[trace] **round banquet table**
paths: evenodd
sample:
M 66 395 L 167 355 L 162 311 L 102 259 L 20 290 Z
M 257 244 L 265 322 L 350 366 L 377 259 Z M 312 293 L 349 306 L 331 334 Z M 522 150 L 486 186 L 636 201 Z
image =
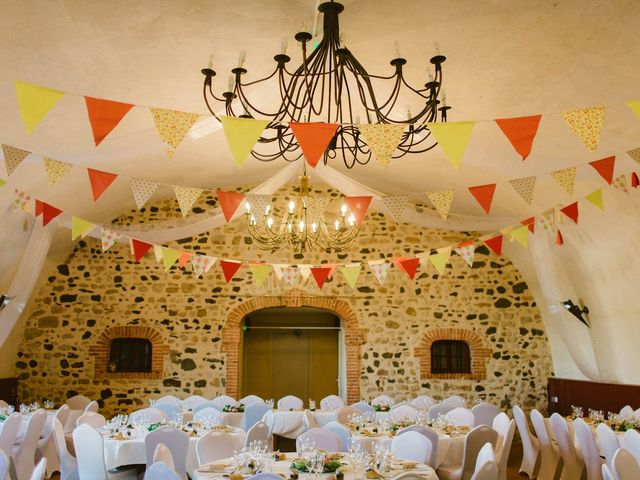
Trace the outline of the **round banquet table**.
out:
M 233 470 L 234 461 L 231 457 L 206 464 L 195 470 L 191 476 L 192 480 L 208 480 L 226 477 Z M 402 473 L 409 472 L 414 473 L 422 477 L 426 480 L 439 480 L 434 470 L 427 465 L 411 462 L 415 467 L 411 469 L 403 469 L 390 472 L 387 478 L 392 478 Z M 273 472 L 283 476 L 283 480 L 289 477 L 289 469 L 291 462 L 297 455 L 289 452 L 286 459 L 274 462 Z M 353 468 L 348 463 L 348 454 L 341 460 L 348 465 L 342 467 L 345 480 L 355 480 L 355 476 Z M 301 473 L 299 475 L 300 480 L 314 480 L 315 476 L 311 474 Z M 316 478 L 326 480 L 336 477 L 328 474 L 323 474 Z M 252 475 L 245 475 L 246 479 Z
M 108 436 L 104 437 L 104 453 L 106 466 L 107 470 L 126 465 L 141 464 L 146 464 L 146 454 L 145 439 L 146 435 L 136 437 L 124 440 L 117 440 Z M 196 452 L 196 446 L 197 440 L 203 435 L 199 435 L 194 437 L 190 437 L 186 460 L 186 468 L 187 472 L 191 472 L 197 468 L 198 464 Z M 231 432 L 235 450 L 240 450 L 244 447 L 245 433 L 243 430 L 234 427 Z

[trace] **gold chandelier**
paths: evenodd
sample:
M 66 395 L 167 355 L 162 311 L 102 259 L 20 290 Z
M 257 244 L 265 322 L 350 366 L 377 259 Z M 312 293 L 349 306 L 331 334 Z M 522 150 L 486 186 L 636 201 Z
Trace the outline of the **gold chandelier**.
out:
M 349 212 L 345 203 L 341 205 L 339 217 L 331 222 L 325 222 L 323 208 L 326 204 L 320 198 L 311 196 L 309 192 L 309 178 L 306 174 L 306 165 L 303 169 L 303 174 L 300 178 L 299 191 L 297 198 L 289 201 L 282 219 L 278 223 L 274 218 L 275 214 L 269 204 L 264 208 L 264 212 L 256 212 L 249 201 L 245 202 L 245 217 L 248 232 L 260 249 L 275 251 L 285 248 L 290 248 L 299 253 L 319 248 L 329 251 L 339 252 L 349 248 L 358 234 L 360 229 L 353 214 Z

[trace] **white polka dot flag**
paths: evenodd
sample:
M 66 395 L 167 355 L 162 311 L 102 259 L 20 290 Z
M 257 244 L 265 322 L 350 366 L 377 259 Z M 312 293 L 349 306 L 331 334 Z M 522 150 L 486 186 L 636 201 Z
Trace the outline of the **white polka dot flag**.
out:
M 156 190 L 159 184 L 151 180 L 136 178 L 131 178 L 130 182 L 131 184 L 133 194 L 138 210 L 142 209 L 146 203 Z
M 511 180 L 509 182 L 514 189 L 523 199 L 530 206 L 533 198 L 537 177 L 536 176 L 532 176 L 528 177 Z
M 401 223 L 406 209 L 408 205 L 408 195 L 395 195 L 393 196 L 387 196 L 381 197 L 382 202 L 396 223 Z
M 473 266 L 473 261 L 475 252 L 475 248 L 473 240 L 471 240 L 458 244 L 453 250 L 466 261 L 469 266 Z

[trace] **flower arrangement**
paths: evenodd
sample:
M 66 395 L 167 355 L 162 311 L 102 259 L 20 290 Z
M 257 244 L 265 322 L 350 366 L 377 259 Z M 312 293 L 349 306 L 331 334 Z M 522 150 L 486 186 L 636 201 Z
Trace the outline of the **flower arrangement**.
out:
M 245 405 L 241 403 L 234 405 L 229 404 L 224 406 L 222 411 L 228 413 L 243 413 L 245 409 Z
M 382 403 L 378 404 L 374 404 L 372 405 L 376 412 L 385 412 L 390 411 L 390 406 L 387 404 Z
M 157 422 L 153 423 L 152 423 L 147 427 L 147 431 L 150 432 L 151 432 L 159 428 L 160 424 Z
M 323 463 L 323 473 L 334 473 L 339 468 L 343 465 L 340 461 L 342 457 L 340 454 L 336 454 L 328 455 L 325 453 L 319 453 L 324 456 Z M 309 463 L 308 460 L 302 457 L 297 457 L 292 463 L 290 468 L 299 472 L 305 473 L 309 473 L 308 467 Z

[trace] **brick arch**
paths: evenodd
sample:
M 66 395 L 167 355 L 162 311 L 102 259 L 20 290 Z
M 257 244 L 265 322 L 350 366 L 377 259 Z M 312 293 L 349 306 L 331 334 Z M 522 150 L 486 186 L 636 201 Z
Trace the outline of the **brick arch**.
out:
M 222 349 L 226 354 L 226 394 L 236 398 L 239 390 L 239 354 L 241 338 L 242 324 L 245 317 L 252 312 L 266 308 L 283 307 L 290 308 L 311 307 L 332 311 L 342 319 L 343 338 L 345 343 L 347 400 L 348 403 L 357 402 L 360 398 L 359 376 L 360 378 L 359 353 L 360 346 L 364 341 L 364 335 L 358 324 L 357 318 L 348 302 L 336 298 L 308 296 L 303 291 L 293 290 L 287 295 L 275 297 L 260 297 L 249 300 L 238 306 L 229 313 L 227 321 L 222 331 Z
M 427 331 L 424 335 L 420 344 L 414 350 L 414 355 L 419 358 L 420 364 L 421 378 L 460 379 L 467 379 L 480 380 L 486 378 L 486 365 L 491 354 L 491 350 L 485 346 L 481 338 L 474 330 L 459 328 L 435 328 Z M 438 340 L 459 340 L 467 343 L 470 351 L 471 369 L 471 373 L 431 373 L 431 345 Z
M 160 379 L 163 377 L 164 361 L 170 350 L 168 345 L 164 341 L 162 335 L 157 331 L 151 327 L 131 325 L 133 326 L 116 326 L 105 329 L 92 345 L 89 346 L 89 354 L 94 357 L 94 378 L 135 378 Z M 149 340 L 152 345 L 152 351 L 151 372 L 108 372 L 107 367 L 109 360 L 109 352 L 111 341 L 117 338 L 141 338 Z

